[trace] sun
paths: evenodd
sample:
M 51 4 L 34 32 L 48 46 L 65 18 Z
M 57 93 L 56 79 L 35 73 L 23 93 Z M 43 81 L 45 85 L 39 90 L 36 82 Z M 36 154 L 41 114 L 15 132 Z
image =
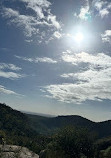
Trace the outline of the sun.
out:
M 77 43 L 79 43 L 84 39 L 84 35 L 80 32 L 79 32 L 75 34 L 74 38 Z

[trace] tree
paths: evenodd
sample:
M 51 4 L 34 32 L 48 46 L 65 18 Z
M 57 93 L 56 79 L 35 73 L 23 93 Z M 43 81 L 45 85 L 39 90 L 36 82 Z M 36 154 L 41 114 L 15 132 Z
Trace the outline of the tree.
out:
M 58 158 L 57 154 L 61 155 L 60 154 L 60 152 L 63 156 L 65 158 L 81 158 L 82 156 L 86 156 L 86 158 L 90 158 L 94 157 L 94 151 L 93 140 L 94 140 L 90 133 L 89 133 L 87 129 L 82 128 L 66 127 L 61 130 L 54 136 L 53 140 L 48 147 L 47 152 L 48 150 L 48 155 L 49 153 L 56 156 L 54 157 L 57 158 Z M 62 158 L 62 156 L 60 157 L 61 158 Z

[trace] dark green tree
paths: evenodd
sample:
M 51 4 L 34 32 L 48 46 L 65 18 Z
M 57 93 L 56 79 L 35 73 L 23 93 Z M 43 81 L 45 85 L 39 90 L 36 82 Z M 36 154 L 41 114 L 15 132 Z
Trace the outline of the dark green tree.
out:
M 93 142 L 94 138 L 92 136 L 88 131 L 87 129 L 81 128 L 67 127 L 61 130 L 55 135 L 53 140 L 48 147 L 48 149 L 47 150 L 49 155 L 51 155 L 51 153 L 55 155 L 55 158 L 58 158 L 57 154 L 58 155 L 62 154 L 64 158 L 82 158 L 80 157 L 85 156 L 87 158 L 93 158 L 94 156 L 94 147 Z M 62 158 L 62 156 L 60 157 Z

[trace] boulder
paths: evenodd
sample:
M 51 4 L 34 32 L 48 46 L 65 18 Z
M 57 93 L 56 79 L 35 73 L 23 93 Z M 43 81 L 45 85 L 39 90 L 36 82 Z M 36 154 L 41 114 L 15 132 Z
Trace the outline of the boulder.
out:
M 29 148 L 14 145 L 0 145 L 0 158 L 39 158 L 39 156 L 33 152 L 28 149 Z

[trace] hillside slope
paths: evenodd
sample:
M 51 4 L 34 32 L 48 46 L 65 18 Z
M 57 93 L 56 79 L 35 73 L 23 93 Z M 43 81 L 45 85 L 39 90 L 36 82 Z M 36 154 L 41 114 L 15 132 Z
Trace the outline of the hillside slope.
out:
M 23 146 L 26 147 L 35 152 L 38 153 L 45 147 L 48 141 L 48 138 L 39 134 L 32 128 L 30 124 L 30 120 L 27 116 L 26 114 L 19 112 L 21 111 L 14 110 L 8 106 L 0 103 L 0 136 L 2 136 L 4 137 L 7 144 L 15 144 L 19 146 Z
M 10 132 L 17 135 L 31 135 L 33 134 L 34 136 L 35 132 L 36 131 L 32 130 L 32 129 L 29 124 L 29 117 L 28 119 L 27 115 L 24 114 L 19 111 L 15 110 L 14 110 L 8 106 L 4 105 L 6 104 L 1 104 L 0 102 L 0 129 L 2 129 L 2 130 Z
M 98 122 L 93 122 L 87 119 L 80 116 L 74 115 L 64 116 L 60 116 L 52 118 L 42 117 L 44 116 L 31 115 L 27 114 L 28 118 L 29 116 L 31 127 L 32 125 L 32 128 L 38 132 L 42 133 L 43 134 L 48 134 L 52 133 L 61 128 L 67 126 L 75 126 L 88 128 L 90 131 L 95 132 L 96 132 L 99 138 L 101 138 L 111 136 L 111 121 L 109 120 L 110 121 Z

